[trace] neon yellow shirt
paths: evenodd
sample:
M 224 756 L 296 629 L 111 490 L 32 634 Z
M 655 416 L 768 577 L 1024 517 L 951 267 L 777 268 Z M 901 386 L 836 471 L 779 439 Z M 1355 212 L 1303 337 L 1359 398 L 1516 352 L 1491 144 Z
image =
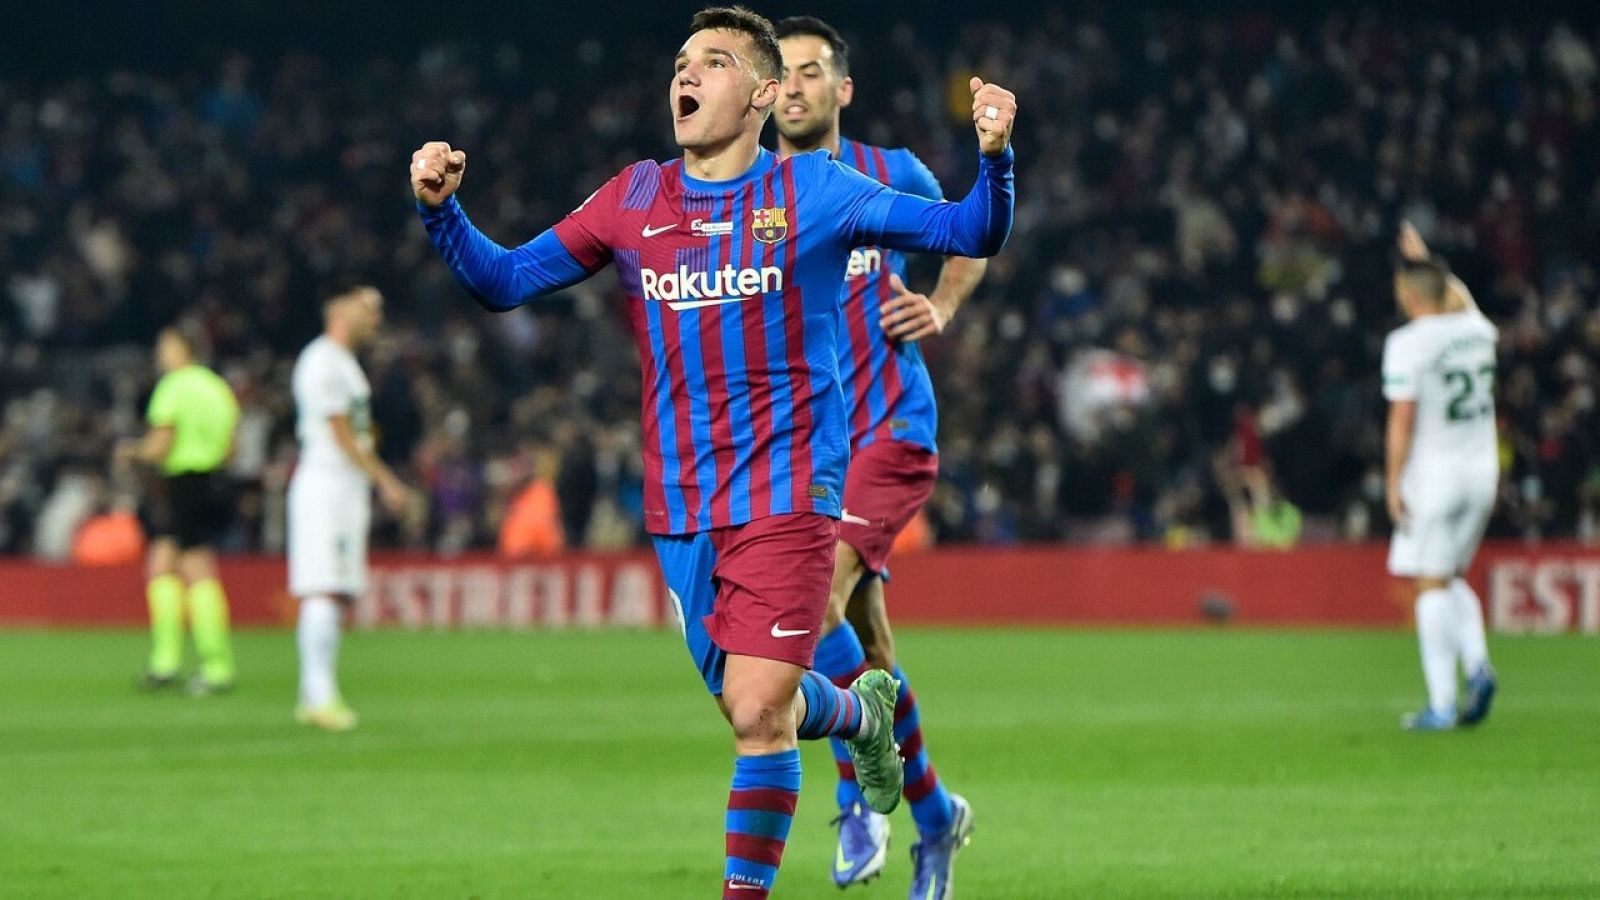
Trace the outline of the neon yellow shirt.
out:
M 163 474 L 170 476 L 190 472 L 203 473 L 218 469 L 228 457 L 239 416 L 237 400 L 225 380 L 204 366 L 192 364 L 166 374 L 158 383 L 152 395 L 147 414 L 147 422 L 153 427 L 172 427 L 174 434 L 173 446 L 162 464 Z

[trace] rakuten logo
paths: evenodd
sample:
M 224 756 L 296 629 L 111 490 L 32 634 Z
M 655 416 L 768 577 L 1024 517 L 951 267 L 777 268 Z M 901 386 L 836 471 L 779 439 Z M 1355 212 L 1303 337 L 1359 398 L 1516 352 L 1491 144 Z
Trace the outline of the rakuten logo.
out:
M 852 250 L 849 259 L 846 276 L 848 279 L 880 271 L 882 266 L 882 251 L 876 248 L 870 248 L 864 249 L 857 248 Z
M 774 266 L 740 269 L 728 265 L 712 272 L 695 271 L 681 265 L 675 272 L 660 273 L 648 268 L 640 269 L 641 287 L 645 299 L 664 302 L 675 311 L 742 301 L 748 297 L 784 290 L 783 269 Z

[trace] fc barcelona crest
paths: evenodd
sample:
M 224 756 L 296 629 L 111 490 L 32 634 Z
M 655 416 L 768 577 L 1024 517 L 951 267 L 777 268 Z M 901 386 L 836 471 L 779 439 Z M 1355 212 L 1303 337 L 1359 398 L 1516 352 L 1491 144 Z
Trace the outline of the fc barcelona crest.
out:
M 751 230 L 756 240 L 770 244 L 779 242 L 786 237 L 788 228 L 785 206 L 784 207 L 762 208 L 752 210 Z

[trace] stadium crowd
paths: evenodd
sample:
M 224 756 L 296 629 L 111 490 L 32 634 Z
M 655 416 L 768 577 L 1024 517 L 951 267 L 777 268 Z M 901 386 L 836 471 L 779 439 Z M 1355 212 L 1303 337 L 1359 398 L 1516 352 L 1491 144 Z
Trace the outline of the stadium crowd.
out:
M 932 35 L 911 22 L 853 30 L 857 101 L 844 120 L 853 137 L 914 148 L 958 197 L 975 167 L 965 85 L 972 72 L 1010 86 L 1020 98 L 1018 220 L 1013 240 L 948 333 L 925 347 L 940 395 L 942 475 L 928 518 L 938 541 L 1290 541 L 1368 537 L 1384 533 L 1379 354 L 1396 320 L 1390 285 L 1396 225 L 1409 217 L 1463 277 L 1501 329 L 1500 409 L 1505 473 L 1495 533 L 1600 539 L 1600 457 L 1594 395 L 1600 348 L 1600 35 L 1548 21 L 1481 28 L 1394 22 L 1375 12 L 1333 12 L 1307 25 L 1258 14 L 1151 14 L 1098 23 L 1053 11 L 1022 28 L 995 24 Z M 63 556 L 87 515 L 136 503 L 138 479 L 109 465 L 112 441 L 139 431 L 155 330 L 179 319 L 200 325 L 245 411 L 232 471 L 250 487 L 223 549 L 281 549 L 283 488 L 295 454 L 287 377 L 296 352 L 318 331 L 319 301 L 336 282 L 370 281 L 387 295 L 389 324 L 367 361 L 383 455 L 427 495 L 416 516 L 384 524 L 378 543 L 453 551 L 496 544 L 514 500 L 535 488 L 560 527 L 518 547 L 623 547 L 639 541 L 638 368 L 615 284 L 607 275 L 511 315 L 485 314 L 454 285 L 418 226 L 402 173 L 412 147 L 444 137 L 471 155 L 463 202 L 486 232 L 510 245 L 531 238 L 633 158 L 674 156 L 663 98 L 672 50 L 654 35 L 632 34 L 539 47 L 498 40 L 436 44 L 412 60 L 224 52 L 187 76 L 121 69 L 55 80 L 0 80 L 0 182 L 12 204 L 0 223 L 0 552 Z M 933 261 L 923 261 L 912 286 L 929 289 Z

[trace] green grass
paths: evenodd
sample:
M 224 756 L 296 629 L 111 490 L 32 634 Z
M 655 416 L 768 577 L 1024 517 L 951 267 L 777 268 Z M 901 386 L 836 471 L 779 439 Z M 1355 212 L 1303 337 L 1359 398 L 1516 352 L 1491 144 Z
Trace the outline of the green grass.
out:
M 672 634 L 356 634 L 345 641 L 344 687 L 365 718 L 359 731 L 339 736 L 310 732 L 291 723 L 294 651 L 287 633 L 246 633 L 237 638 L 245 679 L 236 695 L 204 700 L 133 693 L 144 640 L 137 633 L 0 633 L 0 897 L 700 898 L 715 897 L 721 865 L 721 815 L 731 763 L 726 732 Z M 1403 735 L 1396 718 L 1422 697 L 1412 637 L 1401 633 L 905 631 L 899 644 L 919 694 L 935 766 L 974 803 L 979 828 L 958 869 L 961 895 L 968 898 L 1451 897 L 1600 897 L 1600 695 L 1593 638 L 1497 639 L 1492 646 L 1504 685 L 1494 716 L 1475 733 Z M 808 746 L 806 786 L 776 896 L 831 899 L 831 761 L 824 747 Z M 911 821 L 901 811 L 887 877 L 844 900 L 906 896 Z

